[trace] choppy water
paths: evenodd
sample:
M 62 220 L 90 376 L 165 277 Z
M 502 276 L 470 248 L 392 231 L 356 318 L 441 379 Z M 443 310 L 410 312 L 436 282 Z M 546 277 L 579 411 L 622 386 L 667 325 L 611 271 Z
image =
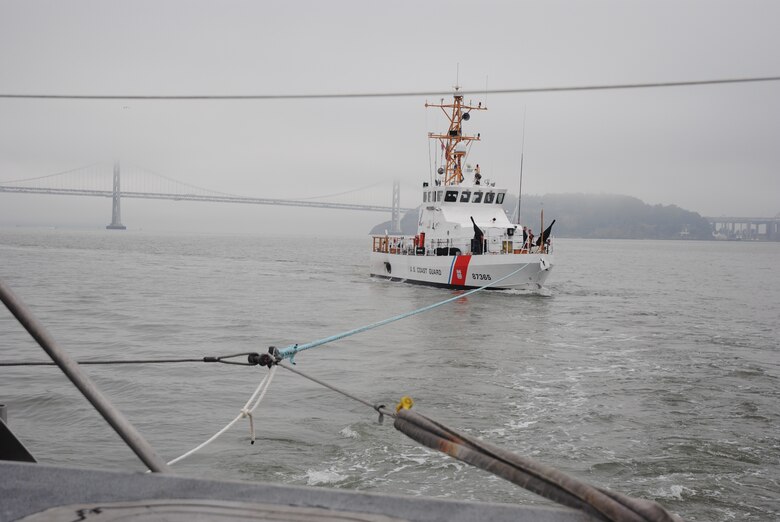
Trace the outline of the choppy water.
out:
M 748 243 L 558 240 L 554 273 L 548 281 L 549 297 L 508 292 L 481 293 L 422 315 L 298 355 L 298 368 L 374 401 L 394 402 L 402 395 L 412 395 L 420 412 L 520 454 L 530 456 L 595 484 L 658 501 L 690 520 L 780 519 L 780 244 Z M 239 236 L 157 236 L 139 232 L 7 230 L 0 230 L 0 274 L 35 311 L 62 345 L 78 358 L 194 357 L 252 351 L 317 339 L 445 299 L 453 292 L 367 278 L 368 238 L 289 239 Z M 544 503 L 515 486 L 416 445 L 387 424 L 377 425 L 374 412 L 280 369 L 267 397 L 257 413 L 258 444 L 249 446 L 247 422 L 239 425 L 211 446 L 174 467 L 183 475 L 315 485 L 371 491 L 514 503 Z M 86 368 L 92 377 L 167 460 L 202 442 L 233 418 L 267 369 L 191 364 Z M 58 371 L 49 367 L 0 368 L 0 401 L 8 405 L 10 423 L 40 462 L 117 469 L 143 469 L 141 464 Z M 0 360 L 45 360 L 42 352 L 7 312 L 0 312 Z

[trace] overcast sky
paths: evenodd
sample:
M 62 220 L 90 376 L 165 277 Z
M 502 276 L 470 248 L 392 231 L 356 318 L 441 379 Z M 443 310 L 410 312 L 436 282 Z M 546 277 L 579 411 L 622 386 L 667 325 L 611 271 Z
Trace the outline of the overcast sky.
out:
M 140 95 L 336 93 L 449 90 L 457 80 L 467 90 L 676 81 L 780 75 L 780 1 L 636 1 L 380 2 L 26 1 L 0 0 L 0 94 L 135 94 Z M 387 181 L 388 190 L 394 176 L 403 180 L 402 204 L 415 207 L 429 171 L 427 133 L 447 124 L 438 112 L 424 109 L 425 98 L 411 98 L 296 101 L 75 101 L 0 99 L 0 181 L 48 174 L 115 158 L 197 185 L 248 196 L 310 197 Z M 517 191 L 523 119 L 525 113 L 524 193 L 537 194 L 571 192 L 628 194 L 652 204 L 673 204 L 707 215 L 771 216 L 780 212 L 780 82 L 615 91 L 488 95 L 487 110 L 471 119 L 467 131 L 483 135 L 471 154 L 486 176 Z M 362 233 L 388 217 L 381 214 L 215 204 L 123 200 L 123 220 L 128 227 L 150 229 L 263 230 L 267 227 Z M 109 199 L 19 195 L 0 193 L 0 226 L 23 224 L 104 226 L 110 219 Z

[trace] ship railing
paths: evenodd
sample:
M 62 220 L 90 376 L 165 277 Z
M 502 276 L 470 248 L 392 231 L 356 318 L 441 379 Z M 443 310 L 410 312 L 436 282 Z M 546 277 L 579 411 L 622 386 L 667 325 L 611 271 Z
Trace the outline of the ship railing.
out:
M 388 253 L 389 249 L 389 236 L 373 236 L 373 247 L 372 245 L 373 252 Z
M 442 255 L 458 255 L 473 254 L 470 241 L 448 239 L 431 239 L 426 241 L 424 249 L 416 246 L 416 236 L 386 235 L 380 236 L 372 236 L 372 248 L 374 252 L 405 255 L 427 255 L 431 256 Z M 506 235 L 498 237 L 492 245 L 487 237 L 483 240 L 482 251 L 484 255 L 541 253 L 552 254 L 553 250 L 552 242 L 540 246 L 524 244 L 521 247 L 513 237 Z
M 505 235 L 503 236 L 496 236 L 491 244 L 491 239 L 487 238 L 483 239 L 482 250 L 482 255 L 494 255 L 539 253 L 552 254 L 552 243 L 540 246 L 519 244 L 512 236 Z M 426 255 L 457 255 L 474 254 L 470 240 L 468 241 L 447 238 L 442 240 L 429 240 L 426 244 Z M 451 250 L 456 248 L 457 252 Z
M 372 248 L 373 252 L 396 254 L 404 254 L 413 255 L 415 250 L 415 238 L 412 236 L 383 235 L 379 236 L 372 236 Z

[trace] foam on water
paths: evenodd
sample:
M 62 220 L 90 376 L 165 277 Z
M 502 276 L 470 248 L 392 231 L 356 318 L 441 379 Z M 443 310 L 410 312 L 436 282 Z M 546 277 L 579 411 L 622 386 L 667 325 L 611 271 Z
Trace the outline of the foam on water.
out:
M 347 477 L 332 470 L 307 470 L 306 475 L 306 484 L 310 486 L 331 485 L 345 481 Z
M 359 434 L 353 430 L 352 431 L 351 427 L 347 426 L 348 427 L 343 428 L 340 432 L 341 435 L 347 438 L 351 438 L 355 439 L 359 438 Z

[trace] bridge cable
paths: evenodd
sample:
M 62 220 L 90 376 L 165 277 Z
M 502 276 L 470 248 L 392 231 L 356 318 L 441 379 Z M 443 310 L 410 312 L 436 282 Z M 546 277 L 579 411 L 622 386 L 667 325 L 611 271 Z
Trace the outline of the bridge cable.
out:
M 152 175 L 173 183 L 212 194 L 216 194 L 221 196 L 236 197 L 241 198 L 242 196 L 235 194 L 223 192 L 199 186 L 191 184 L 172 178 L 138 165 L 130 164 L 129 166 Z
M 357 192 L 378 186 L 386 182 L 385 181 L 381 181 L 365 186 L 340 192 L 316 196 L 297 198 L 300 200 L 309 201 L 307 200 L 319 199 L 338 196 L 344 195 Z
M 79 171 L 88 169 L 103 164 L 103 162 L 97 162 L 88 165 L 59 172 L 51 174 L 34 177 L 30 178 L 9 180 L 0 180 L 0 183 L 14 183 L 32 181 L 44 179 Z
M 369 98 L 412 97 L 451 95 L 452 91 L 433 90 L 429 91 L 353 93 L 275 94 L 221 95 L 89 95 L 67 94 L 0 94 L 1 99 L 58 99 L 81 100 L 229 100 L 334 99 Z M 479 90 L 469 90 L 457 91 L 463 95 L 511 94 L 608 90 L 674 87 L 730 84 L 780 81 L 780 76 L 765 76 L 761 77 L 726 78 L 702 80 L 591 85 L 575 86 L 559 86 Z

